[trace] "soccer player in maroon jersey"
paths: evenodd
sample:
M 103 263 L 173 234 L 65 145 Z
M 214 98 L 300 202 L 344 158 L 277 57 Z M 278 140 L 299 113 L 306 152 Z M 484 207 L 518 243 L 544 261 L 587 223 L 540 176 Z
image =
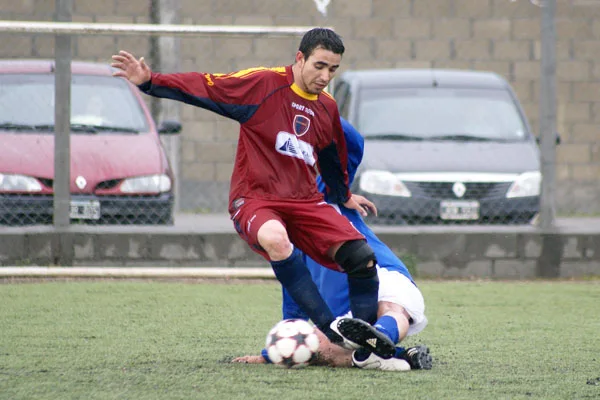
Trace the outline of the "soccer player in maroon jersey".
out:
M 274 68 L 258 67 L 225 74 L 191 72 L 168 74 L 152 72 L 145 62 L 124 51 L 112 57 L 116 76 L 128 79 L 148 95 L 176 100 L 206 109 L 240 122 L 240 132 L 230 188 L 229 211 L 236 230 L 251 248 L 269 261 L 280 283 L 323 333 L 334 343 L 364 347 L 384 358 L 390 358 L 395 352 L 394 342 L 371 326 L 376 321 L 379 283 L 375 266 L 375 256 L 362 234 L 325 201 L 314 182 L 319 172 L 327 187 L 328 202 L 337 203 L 366 215 L 367 210 L 376 213 L 375 205 L 363 197 L 349 192 L 346 144 L 336 103 L 331 96 L 323 91 L 333 77 L 340 64 L 345 49 L 341 38 L 329 28 L 314 28 L 303 36 L 293 65 Z M 351 309 L 354 318 L 336 319 L 318 291 L 298 249 L 326 267 L 345 272 L 348 278 Z

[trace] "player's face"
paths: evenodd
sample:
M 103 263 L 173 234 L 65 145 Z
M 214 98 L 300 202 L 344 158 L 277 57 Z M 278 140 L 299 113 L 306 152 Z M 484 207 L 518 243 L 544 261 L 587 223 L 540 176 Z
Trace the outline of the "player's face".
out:
M 300 82 L 295 82 L 306 92 L 312 94 L 320 94 L 329 83 L 334 76 L 341 62 L 341 55 L 322 48 L 316 48 L 308 58 L 304 58 L 304 56 L 300 51 L 296 56 L 296 61 L 300 69 Z

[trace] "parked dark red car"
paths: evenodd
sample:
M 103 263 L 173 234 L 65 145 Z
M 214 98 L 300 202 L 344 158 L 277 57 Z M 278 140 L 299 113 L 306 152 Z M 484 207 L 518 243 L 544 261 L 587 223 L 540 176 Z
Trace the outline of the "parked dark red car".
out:
M 158 133 L 171 134 L 180 132 L 182 125 L 169 121 L 158 130 L 137 88 L 124 79 L 112 77 L 112 68 L 106 64 L 73 62 L 71 94 L 71 146 L 70 183 L 71 199 L 70 216 L 73 221 L 96 224 L 171 224 L 173 220 L 173 197 L 174 177 Z M 53 208 L 54 150 L 54 62 L 49 60 L 0 60 L 0 225 L 52 224 Z

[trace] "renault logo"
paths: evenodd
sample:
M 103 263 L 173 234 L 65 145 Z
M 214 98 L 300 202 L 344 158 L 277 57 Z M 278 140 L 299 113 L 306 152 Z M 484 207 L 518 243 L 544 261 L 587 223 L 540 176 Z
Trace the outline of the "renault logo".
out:
M 82 176 L 78 176 L 75 180 L 75 182 L 76 186 L 80 189 L 84 189 L 87 183 L 86 179 Z
M 452 190 L 456 197 L 461 198 L 463 197 L 466 191 L 466 186 L 461 182 L 457 182 L 452 186 Z

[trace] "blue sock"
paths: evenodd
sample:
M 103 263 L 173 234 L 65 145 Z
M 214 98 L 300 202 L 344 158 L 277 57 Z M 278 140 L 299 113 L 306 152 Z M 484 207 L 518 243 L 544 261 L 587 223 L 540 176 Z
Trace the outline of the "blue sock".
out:
M 377 276 L 370 278 L 354 278 L 348 277 L 350 307 L 353 317 L 361 319 L 372 325 L 377 319 L 379 281 Z
M 301 251 L 294 247 L 292 254 L 286 259 L 279 261 L 272 261 L 271 264 L 276 277 L 292 298 L 308 316 L 321 331 L 327 335 L 331 332 L 329 325 L 334 320 L 334 316 L 330 309 L 321 296 L 316 285 L 312 279 L 310 273 L 303 260 Z
M 391 339 L 393 343 L 397 343 L 399 339 L 399 332 L 396 320 L 390 316 L 385 315 L 378 319 L 374 326 L 377 330 L 381 332 L 387 336 Z
M 396 349 L 395 353 L 394 358 L 402 358 L 401 355 L 403 353 L 406 351 L 406 348 L 399 346 L 397 346 Z

